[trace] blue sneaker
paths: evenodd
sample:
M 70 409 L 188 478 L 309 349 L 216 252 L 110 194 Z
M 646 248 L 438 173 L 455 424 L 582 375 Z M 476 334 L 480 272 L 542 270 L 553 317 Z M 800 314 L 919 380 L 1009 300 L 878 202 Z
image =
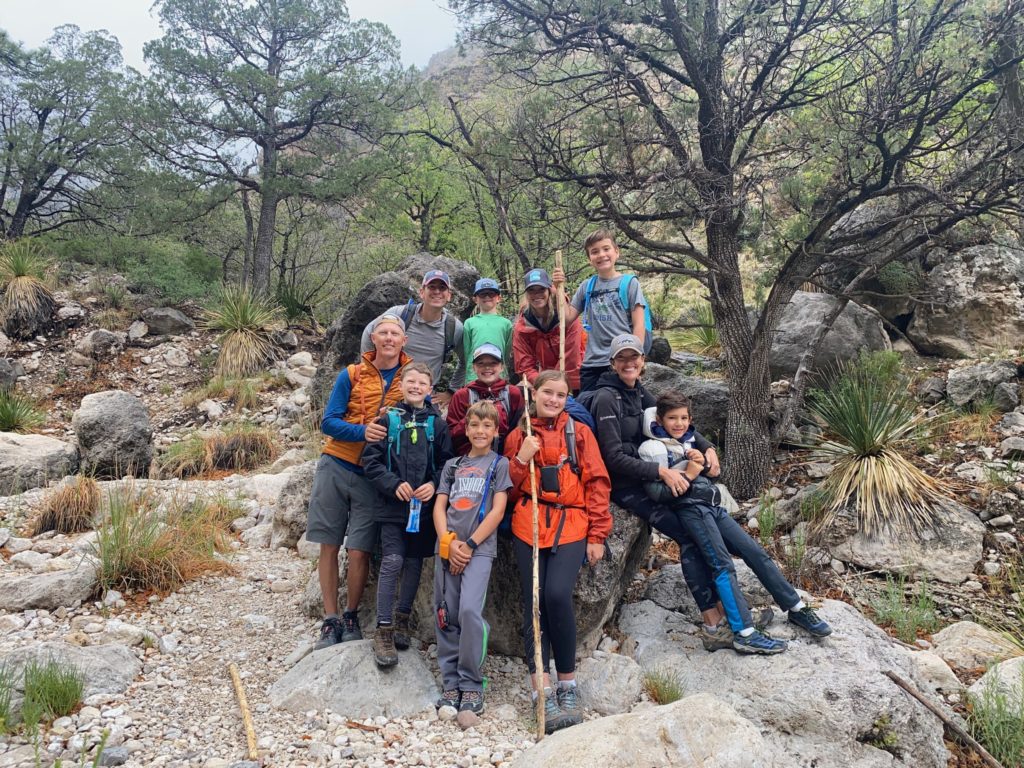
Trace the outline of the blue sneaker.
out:
M 735 634 L 733 640 L 733 647 L 738 653 L 772 655 L 784 652 L 788 646 L 786 641 L 775 639 L 756 630 L 746 637 Z
M 819 638 L 825 637 L 832 634 L 832 629 L 828 623 L 821 619 L 811 607 L 806 606 L 798 611 L 792 609 L 788 613 L 788 621 L 803 629 L 813 636 Z

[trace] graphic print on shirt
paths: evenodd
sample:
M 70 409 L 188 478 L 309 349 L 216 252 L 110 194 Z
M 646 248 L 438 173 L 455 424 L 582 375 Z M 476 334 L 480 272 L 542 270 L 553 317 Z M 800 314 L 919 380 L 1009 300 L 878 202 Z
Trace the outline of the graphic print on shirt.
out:
M 623 312 L 617 282 L 616 287 L 611 289 L 595 289 L 591 295 L 589 309 L 590 316 L 588 322 L 608 323 Z
M 475 466 L 461 466 L 457 471 L 454 479 L 449 497 L 449 504 L 456 510 L 463 512 L 476 510 L 482 501 L 487 469 Z

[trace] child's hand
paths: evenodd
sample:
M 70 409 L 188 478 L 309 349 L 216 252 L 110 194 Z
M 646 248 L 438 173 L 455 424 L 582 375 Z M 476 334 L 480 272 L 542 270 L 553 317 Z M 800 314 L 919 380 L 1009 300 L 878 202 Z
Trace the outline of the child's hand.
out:
M 523 464 L 527 464 L 536 454 L 540 448 L 540 441 L 536 436 L 532 435 L 525 438 L 517 455 L 518 460 Z
M 705 457 L 700 451 L 694 448 L 689 448 L 686 452 L 687 459 L 703 467 L 705 463 Z
M 364 438 L 366 442 L 373 442 L 381 440 L 387 436 L 387 428 L 385 425 L 375 422 L 374 422 L 366 426 Z
M 452 394 L 447 391 L 439 391 L 433 393 L 431 396 L 432 403 L 438 407 L 443 407 L 448 405 L 452 398 Z
M 426 482 L 413 491 L 412 496 L 422 501 L 428 501 L 433 497 L 435 489 L 432 483 Z
M 593 566 L 604 557 L 605 549 L 605 545 L 602 543 L 587 543 L 586 548 L 586 555 L 588 564 Z
M 564 271 L 562 268 L 557 267 L 552 270 L 551 276 L 552 282 L 555 287 L 558 287 L 565 283 L 566 279 Z
M 460 571 L 466 567 L 472 557 L 473 552 L 465 542 L 460 540 L 454 540 L 449 548 L 449 561 L 451 565 L 459 567 Z
M 398 487 L 395 492 L 396 497 L 401 500 L 407 502 L 411 500 L 414 494 L 412 486 L 407 482 L 403 481 Z

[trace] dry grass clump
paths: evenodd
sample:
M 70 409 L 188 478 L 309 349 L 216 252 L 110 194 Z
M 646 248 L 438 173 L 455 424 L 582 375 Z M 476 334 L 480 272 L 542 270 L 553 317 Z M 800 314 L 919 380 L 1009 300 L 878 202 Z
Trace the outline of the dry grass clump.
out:
M 42 508 L 32 522 L 30 528 L 30 536 L 36 536 L 51 530 L 59 533 L 70 534 L 84 532 L 93 529 L 95 516 L 99 508 L 100 496 L 98 484 L 93 478 L 81 475 L 53 491 L 44 499 Z
M 285 382 L 284 377 L 263 373 L 258 376 L 247 378 L 227 378 L 223 376 L 215 376 L 206 384 L 188 392 L 182 398 L 182 404 L 187 408 L 194 407 L 206 399 L 224 398 L 240 409 L 253 409 L 259 406 L 259 394 L 265 391 L 281 387 Z
M 260 467 L 276 458 L 279 450 L 273 431 L 246 424 L 236 424 L 227 427 L 223 432 L 205 435 L 196 433 L 179 442 L 168 447 L 158 461 L 162 476 L 171 477 L 191 477 L 218 470 L 246 471 Z

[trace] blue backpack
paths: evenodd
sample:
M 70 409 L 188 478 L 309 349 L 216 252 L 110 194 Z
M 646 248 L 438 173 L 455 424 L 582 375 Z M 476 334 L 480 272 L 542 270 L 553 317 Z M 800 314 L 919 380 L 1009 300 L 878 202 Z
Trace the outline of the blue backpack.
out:
M 576 399 L 570 394 L 566 401 L 565 410 L 569 415 L 571 419 L 586 424 L 593 432 L 597 428 L 592 415 L 586 406 Z
M 428 415 L 424 422 L 412 420 L 402 421 L 400 410 L 392 408 L 387 412 L 388 424 L 387 440 L 388 444 L 386 463 L 389 473 L 392 468 L 392 448 L 395 455 L 400 455 L 401 440 L 400 440 L 401 432 L 405 430 L 414 430 L 409 440 L 415 444 L 418 434 L 415 430 L 420 428 L 424 429 L 428 444 L 428 450 L 432 475 L 436 471 L 434 445 L 435 433 L 434 424 L 436 416 L 432 414 Z
M 633 280 L 638 279 L 636 275 L 628 274 L 621 277 L 619 284 L 619 296 L 622 307 L 627 312 L 627 317 L 631 317 L 631 309 L 628 295 L 630 286 Z M 598 279 L 598 275 L 593 275 L 586 284 L 584 299 L 584 306 L 582 314 L 584 318 L 583 324 L 586 330 L 590 332 L 589 313 L 591 298 Z M 653 325 L 649 306 L 644 304 L 644 324 L 645 332 L 643 342 L 643 346 L 645 354 L 649 352 L 653 341 Z

